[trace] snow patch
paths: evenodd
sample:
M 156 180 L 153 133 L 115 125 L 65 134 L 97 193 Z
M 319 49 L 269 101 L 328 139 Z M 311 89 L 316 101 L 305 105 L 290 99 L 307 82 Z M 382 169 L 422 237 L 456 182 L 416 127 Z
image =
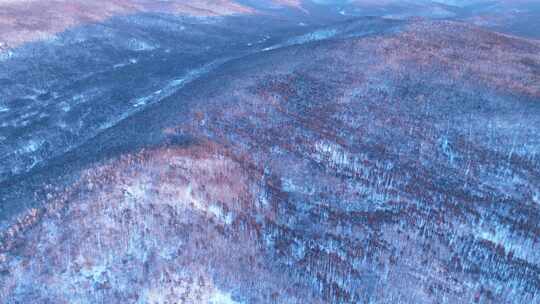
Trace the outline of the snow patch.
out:
M 35 152 L 40 148 L 43 143 L 42 141 L 30 140 L 20 149 L 24 152 L 29 153 Z
M 219 60 L 213 61 L 199 68 L 188 71 L 183 77 L 177 78 L 170 81 L 161 89 L 155 91 L 152 94 L 135 99 L 133 103 L 133 107 L 138 108 L 150 104 L 168 97 L 175 93 L 179 89 L 180 89 L 185 85 L 197 79 L 203 75 L 206 74 L 224 62 L 228 61 L 228 58 Z
M 114 70 L 115 69 L 123 67 L 130 65 L 135 64 L 139 61 L 138 60 L 134 58 L 131 58 L 127 61 L 129 62 L 124 62 L 113 65 Z
M 241 302 L 236 301 L 232 299 L 232 297 L 230 293 L 226 293 L 217 289 L 216 289 L 214 293 L 212 295 L 209 300 L 209 304 L 241 304 Z
M 81 274 L 85 277 L 95 282 L 103 283 L 106 279 L 104 275 L 107 271 L 107 267 L 104 265 L 93 265 L 95 266 L 81 268 Z
M 331 38 L 337 35 L 338 31 L 334 29 L 324 29 L 305 34 L 288 40 L 281 44 L 277 44 L 263 49 L 262 51 L 268 51 L 284 47 L 303 44 L 311 42 L 319 41 Z
M 146 187 L 141 183 L 135 183 L 125 188 L 125 193 L 124 191 L 125 196 L 129 197 L 133 199 L 141 199 L 145 197 L 146 191 Z
M 459 156 L 457 154 L 452 148 L 452 146 L 448 138 L 444 136 L 438 140 L 441 147 L 443 153 L 447 156 L 450 163 L 453 164 L 455 159 Z
M 12 51 L 8 50 L 9 51 L 5 51 L 1 52 L 0 50 L 0 62 L 9 60 L 10 59 L 13 57 L 14 57 L 14 53 Z
M 535 203 L 540 205 L 540 191 L 536 192 L 535 192 L 532 199 Z
M 218 205 L 213 204 L 208 207 L 208 211 L 214 216 L 226 224 L 229 225 L 233 222 L 233 217 L 231 213 L 228 213 L 224 211 L 222 207 Z
M 140 107 L 145 105 L 151 100 L 151 96 L 146 96 L 139 98 L 135 99 L 135 103 L 132 105 L 135 107 Z
M 346 151 L 339 145 L 334 143 L 317 142 L 315 146 L 316 151 L 324 158 L 328 158 L 331 162 L 339 166 L 346 166 L 350 164 L 352 158 L 350 154 Z
M 154 45 L 148 42 L 141 40 L 136 39 L 132 39 L 128 41 L 128 48 L 134 51 L 148 51 L 157 49 L 159 47 L 158 45 Z
M 71 110 L 71 106 L 66 102 L 62 102 L 58 104 L 58 105 L 62 111 L 67 113 L 68 112 Z

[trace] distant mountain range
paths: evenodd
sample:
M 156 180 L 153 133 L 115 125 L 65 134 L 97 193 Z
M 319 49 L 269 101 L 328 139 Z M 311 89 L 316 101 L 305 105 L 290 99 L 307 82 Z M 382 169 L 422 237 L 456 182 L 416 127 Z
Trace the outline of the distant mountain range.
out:
M 21 0 L 2 0 L 0 4 L 0 41 L 12 47 L 37 39 L 46 39 L 59 32 L 71 27 L 89 23 L 102 21 L 112 17 L 139 13 L 158 12 L 189 16 L 218 16 L 273 13 L 277 10 L 292 9 L 300 11 L 307 15 L 312 14 L 316 11 L 323 10 L 327 13 L 331 12 L 359 16 L 373 15 L 400 18 L 414 16 L 420 16 L 440 18 L 459 18 L 481 25 L 504 31 L 538 37 L 533 28 L 537 28 L 540 17 L 540 2 L 533 0 L 520 0 L 516 1 L 502 0 L 457 0 L 453 1 L 417 0 L 402 1 L 394 0 L 375 1 L 369 0 L 248 0 L 236 1 L 226 0 L 162 1 L 140 0 L 88 1 L 77 0 L 73 1 L 57 0 L 53 1 Z

